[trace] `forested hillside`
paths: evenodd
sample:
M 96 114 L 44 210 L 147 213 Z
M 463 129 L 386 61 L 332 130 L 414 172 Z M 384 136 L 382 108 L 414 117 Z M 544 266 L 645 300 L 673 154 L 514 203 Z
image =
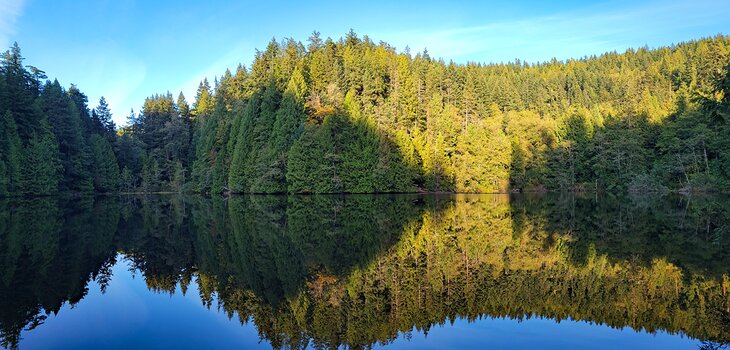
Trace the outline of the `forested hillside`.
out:
M 73 87 L 66 91 L 56 83 L 40 83 L 46 77 L 34 67 L 23 67 L 17 46 L 5 54 L 0 77 L 0 111 L 4 111 L 0 148 L 0 189 L 3 193 L 44 194 L 62 190 L 85 191 L 193 191 L 207 193 L 337 193 L 443 191 L 478 192 L 554 190 L 565 191 L 727 191 L 730 187 L 730 37 L 719 36 L 657 49 L 644 48 L 572 60 L 537 63 L 459 64 L 431 58 L 426 51 L 412 55 L 408 49 L 401 53 L 386 43 L 377 43 L 351 32 L 339 40 L 323 39 L 315 32 L 304 44 L 293 40 L 271 41 L 264 51 L 257 51 L 253 63 L 201 84 L 191 106 L 181 93 L 176 99 L 169 93 L 148 97 L 140 113 L 131 115 L 128 125 L 114 132 L 105 103 L 89 113 L 83 94 Z

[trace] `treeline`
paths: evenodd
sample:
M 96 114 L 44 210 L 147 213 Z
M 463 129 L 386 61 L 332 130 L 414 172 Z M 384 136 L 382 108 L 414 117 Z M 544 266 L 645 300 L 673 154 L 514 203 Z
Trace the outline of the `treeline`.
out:
M 415 55 L 349 32 L 344 38 L 323 40 L 316 31 L 305 44 L 293 40 L 271 41 L 264 51 L 257 51 L 251 67 L 239 66 L 235 73 L 227 71 L 213 82 L 202 81 L 191 106 L 181 93 L 176 99 L 169 93 L 148 97 L 139 114 L 131 114 L 128 125 L 114 132 L 101 132 L 94 148 L 90 127 L 94 117 L 73 87 L 59 94 L 72 99 L 79 118 L 48 118 L 49 130 L 41 132 L 45 123 L 39 122 L 50 107 L 31 113 L 54 84 L 41 85 L 43 73 L 32 67 L 22 67 L 17 46 L 4 56 L 3 95 L 25 93 L 26 99 L 5 98 L 1 110 L 10 110 L 13 121 L 4 122 L 2 149 L 19 156 L 2 156 L 5 193 L 51 193 L 55 186 L 25 185 L 19 164 L 28 156 L 47 160 L 48 165 L 26 172 L 56 174 L 55 158 L 63 167 L 59 190 L 90 190 L 88 179 L 96 179 L 98 191 L 190 191 L 206 193 L 339 193 L 440 191 L 485 192 L 550 190 L 569 191 L 661 191 L 667 189 L 689 191 L 727 191 L 730 187 L 730 69 L 730 37 L 719 36 L 656 49 L 643 48 L 579 59 L 531 64 L 519 61 L 501 64 L 457 64 L 430 57 L 426 50 Z M 98 160 L 88 163 L 109 164 L 95 174 L 80 173 L 82 159 L 110 158 L 104 139 L 112 146 L 117 162 Z M 97 110 L 97 119 L 107 116 Z M 82 130 L 79 137 L 70 130 Z
M 294 40 L 272 41 L 264 51 L 258 51 L 250 69 L 240 65 L 235 73 L 228 71 L 211 85 L 202 81 L 191 109 L 181 96 L 176 106 L 170 94 L 148 98 L 140 116 L 132 124 L 132 137 L 158 139 L 161 143 L 133 186 L 155 189 L 177 189 L 184 181 L 192 191 L 219 193 L 225 192 L 286 193 L 450 191 L 483 192 L 519 190 L 602 190 L 606 191 L 725 190 L 730 184 L 730 129 L 726 121 L 730 112 L 729 38 L 720 36 L 652 50 L 645 48 L 562 62 L 489 64 L 456 64 L 431 58 L 426 51 L 414 55 L 351 33 L 344 38 L 322 40 L 316 32 L 305 45 Z M 182 144 L 190 136 L 189 147 L 168 147 L 160 132 Z M 174 121 L 189 125 L 188 133 L 178 129 Z
M 113 150 L 116 140 L 115 126 L 111 118 L 111 113 L 104 98 L 100 99 L 98 107 L 89 110 L 87 97 L 73 85 L 67 89 L 63 88 L 57 80 L 42 82 L 47 78 L 44 72 L 33 66 L 24 66 L 19 46 L 15 44 L 12 48 L 3 54 L 0 69 L 0 196 L 15 195 L 48 195 L 60 192 L 86 192 L 95 191 L 104 192 L 117 190 L 120 175 L 117 159 Z

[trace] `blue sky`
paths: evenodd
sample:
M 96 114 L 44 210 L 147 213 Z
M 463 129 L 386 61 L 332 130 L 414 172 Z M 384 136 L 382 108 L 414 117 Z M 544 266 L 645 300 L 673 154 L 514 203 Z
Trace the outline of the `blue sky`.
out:
M 66 86 L 73 83 L 88 95 L 93 108 L 102 94 L 109 101 L 116 121 L 123 124 L 131 108 L 138 110 L 145 97 L 155 93 L 184 91 L 190 103 L 199 81 L 204 77 L 212 78 L 241 63 L 249 65 L 257 48 L 263 49 L 271 38 L 291 37 L 304 42 L 315 29 L 325 37 L 340 38 L 352 27 L 359 35 L 367 35 L 376 42 L 385 41 L 401 50 L 408 45 L 414 53 L 427 47 L 431 56 L 459 62 L 473 61 L 486 62 L 512 61 L 517 58 L 531 62 L 578 57 L 642 46 L 656 47 L 722 33 L 730 35 L 730 1 L 713 0 L 673 1 L 480 1 L 442 2 L 422 0 L 416 1 L 337 1 L 325 2 L 305 1 L 293 3 L 277 1 L 166 1 L 102 0 L 93 1 L 51 0 L 0 0 L 0 46 L 6 48 L 14 41 L 19 42 L 27 63 L 39 67 Z

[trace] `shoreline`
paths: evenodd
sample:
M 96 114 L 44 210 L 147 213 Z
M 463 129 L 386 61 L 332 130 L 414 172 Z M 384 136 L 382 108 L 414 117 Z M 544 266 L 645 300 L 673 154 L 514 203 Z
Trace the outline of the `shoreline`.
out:
M 534 191 L 483 192 L 432 191 L 396 192 L 366 192 L 362 193 L 344 192 L 314 193 L 258 193 L 252 192 L 215 194 L 198 192 L 185 192 L 165 191 L 143 192 L 138 191 L 122 192 L 72 193 L 68 192 L 45 195 L 23 196 L 0 196 L 0 199 L 26 199 L 56 197 L 67 197 L 72 198 L 102 196 L 135 196 L 158 195 L 197 195 L 209 197 L 218 196 L 225 198 L 236 196 L 314 196 L 357 195 L 521 195 L 571 194 L 576 195 L 657 195 L 677 194 L 685 196 L 700 195 L 729 195 L 730 191 L 726 190 L 704 191 L 689 191 L 678 189 L 679 190 L 657 191 L 643 191 L 635 192 L 627 191 L 617 192 L 595 191 L 552 191 L 548 190 Z

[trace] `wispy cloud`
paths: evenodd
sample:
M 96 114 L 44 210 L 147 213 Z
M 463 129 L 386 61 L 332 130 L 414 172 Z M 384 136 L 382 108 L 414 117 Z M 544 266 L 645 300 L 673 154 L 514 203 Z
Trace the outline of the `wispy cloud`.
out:
M 419 51 L 425 47 L 435 56 L 459 61 L 472 60 L 483 62 L 506 61 L 518 58 L 530 61 L 547 60 L 553 57 L 564 58 L 602 53 L 630 45 L 644 45 L 669 29 L 677 31 L 700 26 L 712 18 L 728 15 L 730 7 L 713 1 L 698 1 L 689 2 L 664 1 L 638 5 L 612 7 L 605 5 L 598 5 L 555 14 L 488 23 L 459 28 L 451 28 L 440 30 L 427 30 L 417 29 L 394 34 L 382 33 L 386 37 L 400 45 L 407 45 Z M 626 37 L 632 38 L 634 42 L 627 43 Z
M 9 46 L 15 33 L 16 22 L 18 17 L 22 14 L 22 10 L 25 0 L 0 0 L 0 47 L 5 48 Z

